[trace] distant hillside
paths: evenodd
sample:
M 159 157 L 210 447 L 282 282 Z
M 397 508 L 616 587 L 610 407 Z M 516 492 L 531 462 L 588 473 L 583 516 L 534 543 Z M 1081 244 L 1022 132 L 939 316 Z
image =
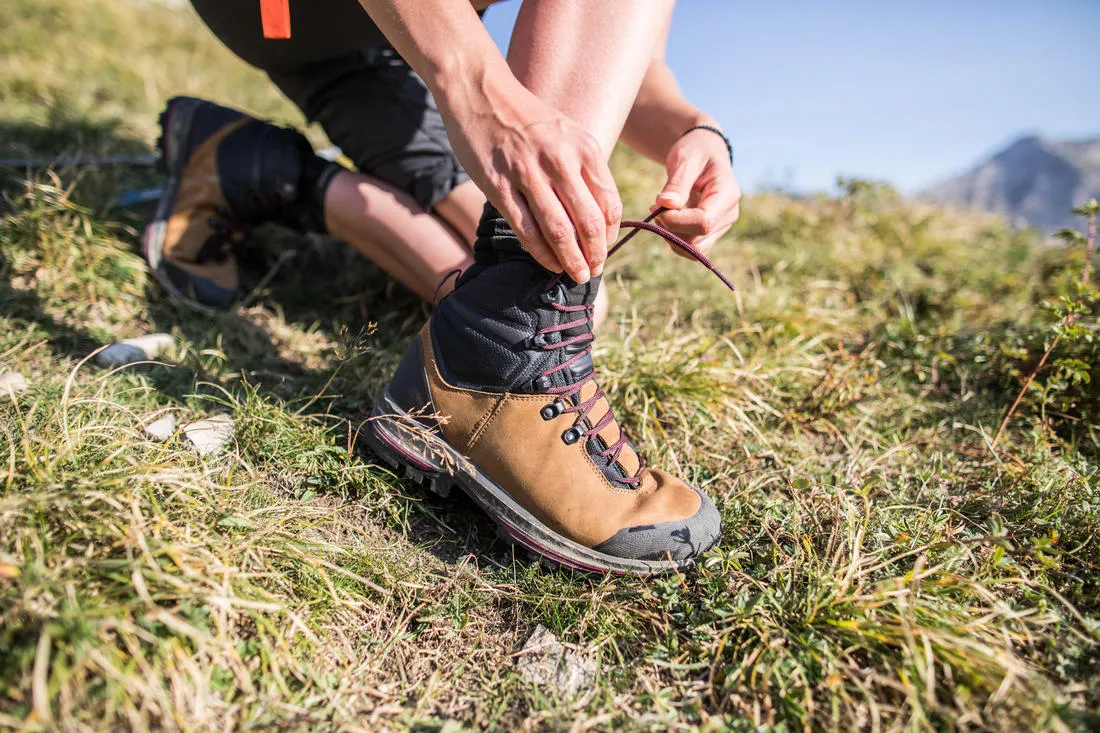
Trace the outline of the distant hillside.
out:
M 1080 205 L 1090 197 L 1100 197 L 1100 138 L 1080 141 L 1057 142 L 1030 135 L 1018 140 L 969 172 L 942 182 L 923 192 L 925 198 L 960 207 L 978 209 L 1006 214 L 1014 223 L 1031 225 L 1047 233 L 1079 224 L 1070 213 L 1071 208 Z

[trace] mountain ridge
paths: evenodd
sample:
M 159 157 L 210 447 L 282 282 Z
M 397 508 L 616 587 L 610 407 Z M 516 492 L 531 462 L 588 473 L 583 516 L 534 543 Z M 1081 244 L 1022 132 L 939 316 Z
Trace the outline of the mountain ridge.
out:
M 1058 141 L 1035 135 L 1024 135 L 966 172 L 932 185 L 920 194 L 921 198 L 961 208 L 975 209 L 1003 214 L 1015 225 L 1032 226 L 1048 234 L 1067 227 L 1076 227 L 1079 223 L 1070 211 L 1091 198 L 1100 197 L 1100 137 Z

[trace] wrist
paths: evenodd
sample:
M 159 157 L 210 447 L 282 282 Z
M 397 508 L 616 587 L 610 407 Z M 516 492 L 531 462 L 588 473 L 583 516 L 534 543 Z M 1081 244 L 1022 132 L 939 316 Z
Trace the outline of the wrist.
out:
M 694 127 L 709 127 L 722 130 L 722 127 L 715 118 L 696 109 L 693 114 L 688 115 L 681 121 L 685 123 L 681 131 L 681 135 L 687 130 Z
M 515 86 L 522 88 L 501 56 L 472 55 L 457 52 L 449 55 L 446 60 L 433 68 L 431 78 L 425 81 L 441 109 L 452 116 L 461 119 L 472 111 L 485 108 L 492 109 L 497 102 L 506 101 Z
M 717 120 L 685 102 L 680 105 L 667 105 L 660 109 L 645 108 L 636 110 L 632 114 L 624 131 L 624 141 L 647 157 L 658 162 L 664 163 L 674 145 L 678 143 L 688 129 L 702 125 L 713 126 L 720 129 Z
M 733 166 L 734 160 L 734 154 L 732 144 L 730 140 L 720 128 L 714 125 L 701 124 L 690 127 L 682 133 L 681 137 L 685 137 L 690 133 L 703 133 L 713 136 L 712 140 L 716 139 L 721 141 L 725 148 L 731 167 Z

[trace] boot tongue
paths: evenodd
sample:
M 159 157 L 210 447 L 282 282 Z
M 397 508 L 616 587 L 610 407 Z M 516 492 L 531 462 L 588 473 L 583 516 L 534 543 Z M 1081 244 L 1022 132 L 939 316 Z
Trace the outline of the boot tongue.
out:
M 586 305 L 590 305 L 594 304 L 598 291 L 602 276 L 597 276 L 592 278 L 586 283 L 582 285 L 575 283 L 572 279 L 567 276 L 563 276 L 561 282 L 564 290 L 565 300 L 563 304 L 571 306 Z
M 579 307 L 590 306 L 594 303 L 600 284 L 600 276 L 594 277 L 586 284 L 577 284 L 565 275 L 554 287 L 558 289 L 555 301 L 567 307 Z M 564 341 L 577 336 L 592 333 L 591 311 L 579 310 L 568 312 L 561 312 L 554 310 L 552 316 L 558 324 L 578 322 L 576 326 L 563 330 L 559 334 L 560 340 Z M 559 372 L 562 386 L 574 384 L 594 372 L 594 364 L 590 353 L 586 353 Z M 590 349 L 591 341 L 583 340 L 557 351 L 562 364 L 584 351 Z
M 600 285 L 599 276 L 582 285 L 565 276 L 545 269 L 529 254 L 500 215 L 488 205 L 479 224 L 473 264 L 458 278 L 454 291 L 440 302 L 433 319 L 433 335 L 448 355 L 442 361 L 456 384 L 475 386 L 480 389 L 542 393 L 576 384 L 594 372 L 591 356 L 585 352 L 591 343 L 586 339 L 553 349 L 559 343 L 591 333 L 590 313 Z

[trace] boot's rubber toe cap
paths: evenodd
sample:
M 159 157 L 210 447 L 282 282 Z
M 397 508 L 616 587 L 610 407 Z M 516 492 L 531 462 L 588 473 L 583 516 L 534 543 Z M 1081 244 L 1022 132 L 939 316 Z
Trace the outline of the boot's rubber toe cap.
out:
M 721 536 L 721 517 L 716 507 L 709 497 L 695 489 L 701 500 L 700 506 L 695 514 L 685 519 L 622 529 L 610 538 L 593 548 L 600 552 L 618 557 L 642 560 L 684 562 L 695 558 L 717 543 Z

